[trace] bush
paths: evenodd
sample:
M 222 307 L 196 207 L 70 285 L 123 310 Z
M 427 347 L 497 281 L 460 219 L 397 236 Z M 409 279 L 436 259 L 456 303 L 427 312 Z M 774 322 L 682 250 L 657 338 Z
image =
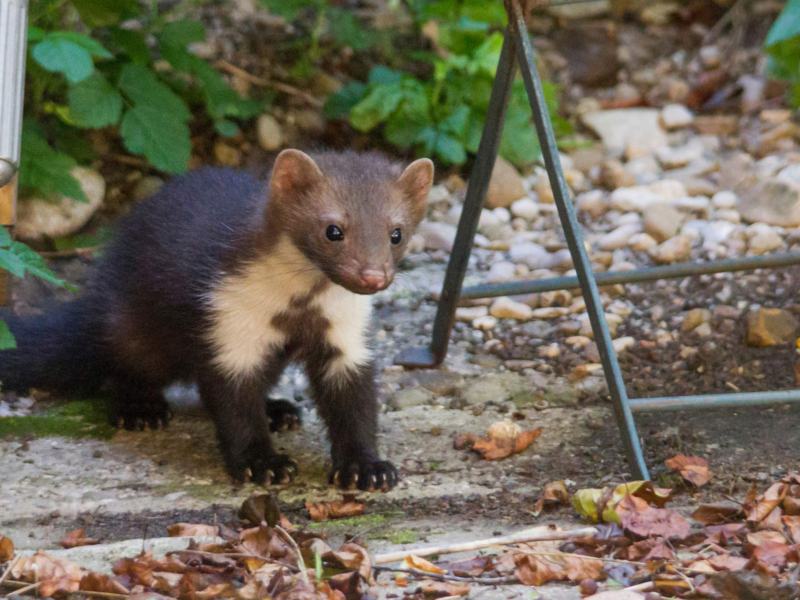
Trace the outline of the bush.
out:
M 781 13 L 769 31 L 765 44 L 765 49 L 769 56 L 769 71 L 774 76 L 790 83 L 790 101 L 794 107 L 800 107 L 800 0 L 788 0 Z

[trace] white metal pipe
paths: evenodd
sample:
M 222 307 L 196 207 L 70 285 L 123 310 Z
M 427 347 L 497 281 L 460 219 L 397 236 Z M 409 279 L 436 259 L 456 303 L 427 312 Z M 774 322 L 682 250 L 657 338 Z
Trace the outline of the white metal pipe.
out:
M 21 130 L 24 94 L 28 0 L 0 0 L 0 186 L 5 185 L 13 177 L 19 166 L 21 138 Z

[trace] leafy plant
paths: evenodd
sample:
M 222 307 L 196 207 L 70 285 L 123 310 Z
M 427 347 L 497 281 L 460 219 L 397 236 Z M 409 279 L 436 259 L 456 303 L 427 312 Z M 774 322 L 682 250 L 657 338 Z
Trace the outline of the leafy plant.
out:
M 325 110 L 330 118 L 347 117 L 356 130 L 367 132 L 379 127 L 387 141 L 403 150 L 411 148 L 449 164 L 461 164 L 478 148 L 503 39 L 499 32 L 490 33 L 490 27 L 499 16 L 485 7 L 475 7 L 493 21 L 486 22 L 464 17 L 439 29 L 439 44 L 447 43 L 443 57 L 425 56 L 432 68 L 432 78 L 426 79 L 380 66 L 372 68 L 367 83 L 351 83 L 329 99 Z M 529 164 L 539 156 L 539 147 L 530 115 L 530 109 L 522 82 L 517 80 L 513 86 L 500 147 L 500 154 L 517 165 Z M 570 123 L 557 115 L 556 87 L 546 82 L 545 93 L 557 135 L 563 136 L 571 132 Z M 436 9 L 443 10 L 454 3 L 442 1 L 423 4 L 426 14 Z
M 57 193 L 83 200 L 83 194 L 70 172 L 77 160 L 87 160 L 85 130 L 114 127 L 128 152 L 143 156 L 156 168 L 170 174 L 186 170 L 191 152 L 190 125 L 194 106 L 200 106 L 221 135 L 235 135 L 238 131 L 237 120 L 248 119 L 260 112 L 263 102 L 243 98 L 231 88 L 217 71 L 191 51 L 191 44 L 205 40 L 206 33 L 202 23 L 186 19 L 171 19 L 171 14 L 160 14 L 154 2 L 149 10 L 136 0 L 73 0 L 69 2 L 51 0 L 38 3 L 32 12 L 29 30 L 28 89 L 26 111 L 29 116 L 23 135 L 20 183 L 23 189 L 51 197 Z
M 14 241 L 6 228 L 0 225 L 0 267 L 17 277 L 23 277 L 29 273 L 46 281 L 62 287 L 66 286 L 66 282 L 55 275 L 46 265 L 40 255 L 23 243 Z M 0 319 L 0 350 L 11 349 L 17 347 L 13 336 L 6 323 Z
M 765 48 L 769 56 L 769 69 L 772 75 L 780 79 L 786 80 L 790 85 L 790 99 L 794 107 L 800 107 L 800 0 L 787 0 L 783 10 L 769 31 L 765 43 Z

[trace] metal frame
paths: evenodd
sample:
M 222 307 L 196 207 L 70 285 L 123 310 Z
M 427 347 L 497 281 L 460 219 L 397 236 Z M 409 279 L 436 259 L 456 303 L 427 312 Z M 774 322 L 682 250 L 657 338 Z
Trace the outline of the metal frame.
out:
M 650 479 L 632 412 L 756 405 L 800 401 L 800 390 L 633 399 L 629 398 L 613 346 L 597 284 L 631 283 L 701 274 L 786 266 L 800 263 L 800 254 L 781 254 L 763 257 L 751 257 L 703 263 L 686 263 L 622 272 L 593 273 L 584 244 L 581 230 L 560 163 L 556 142 L 520 0 L 504 0 L 509 21 L 488 108 L 486 121 L 469 184 L 439 302 L 430 347 L 406 349 L 396 357 L 395 363 L 411 368 L 437 367 L 445 358 L 459 300 L 537 292 L 580 287 L 583 295 L 627 457 L 635 478 Z M 544 160 L 562 226 L 577 276 L 474 286 L 461 290 L 489 181 L 496 158 L 507 105 L 517 65 L 520 66 Z

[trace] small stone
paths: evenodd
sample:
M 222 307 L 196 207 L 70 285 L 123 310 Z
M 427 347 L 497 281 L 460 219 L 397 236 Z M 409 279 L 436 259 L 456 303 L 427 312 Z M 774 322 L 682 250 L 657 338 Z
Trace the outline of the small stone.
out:
M 574 349 L 580 349 L 585 347 L 592 343 L 592 341 L 589 337 L 580 335 L 572 335 L 574 336 L 569 336 L 564 340 L 568 345 Z
M 474 306 L 472 307 L 458 307 L 456 310 L 455 317 L 457 321 L 472 323 L 476 319 L 488 315 L 488 308 L 485 306 Z
M 668 130 L 678 129 L 690 126 L 694 120 L 694 115 L 687 107 L 681 104 L 672 103 L 667 105 L 662 108 L 660 115 L 661 124 Z
M 618 156 L 625 152 L 635 148 L 637 153 L 651 151 L 667 144 L 667 138 L 659 122 L 660 111 L 656 109 L 640 108 L 602 110 L 583 114 L 581 118 L 585 124 L 600 137 L 608 151 Z
M 776 308 L 761 308 L 747 314 L 747 334 L 746 339 L 748 346 L 765 347 L 794 342 L 798 327 L 798 323 L 795 317 L 788 311 Z
M 643 212 L 643 223 L 645 232 L 651 236 L 658 242 L 663 242 L 677 234 L 684 220 L 684 215 L 679 211 L 668 204 L 654 204 L 646 207 Z
M 697 308 L 688 311 L 685 315 L 681 327 L 681 331 L 685 333 L 692 331 L 702 324 L 708 322 L 711 318 L 711 311 L 703 308 Z
M 688 236 L 681 234 L 670 239 L 664 242 L 650 252 L 651 256 L 658 264 L 668 264 L 688 260 L 691 254 L 691 240 Z
M 412 407 L 431 404 L 433 399 L 433 394 L 429 391 L 421 387 L 414 387 L 400 390 L 387 400 L 389 405 L 393 410 L 401 410 Z
M 543 307 L 541 308 L 533 309 L 532 314 L 532 318 L 539 319 L 554 319 L 565 316 L 569 313 L 569 309 L 564 307 Z
M 488 312 L 494 317 L 502 319 L 513 319 L 522 321 L 526 321 L 532 318 L 533 314 L 533 309 L 527 305 L 513 300 L 507 297 L 500 297 L 494 301 Z
M 696 328 L 693 331 L 694 334 L 699 337 L 708 337 L 713 333 L 710 321 L 702 323 Z
M 514 166 L 500 156 L 498 156 L 493 169 L 486 198 L 486 208 L 509 207 L 514 201 L 526 196 L 525 188 L 522 179 Z
M 738 209 L 743 218 L 750 222 L 760 222 L 783 227 L 795 227 L 800 226 L 800 184 L 776 178 L 770 178 L 740 192 L 739 196 Z
M 456 226 L 447 223 L 428 221 L 423 221 L 418 228 L 417 232 L 425 238 L 425 248 L 432 250 L 440 250 L 451 251 L 453 246 L 457 230 Z
M 490 268 L 487 275 L 487 282 L 501 282 L 514 279 L 516 275 L 516 264 L 506 261 L 500 261 L 493 264 Z
M 472 327 L 479 330 L 484 331 L 488 331 L 494 329 L 499 321 L 495 317 L 488 315 L 476 318 L 472 322 Z
M 522 198 L 512 203 L 511 208 L 511 213 L 516 217 L 522 218 L 528 221 L 531 221 L 535 219 L 539 216 L 540 210 L 538 204 L 531 199 L 526 197 L 527 198 Z
M 537 180 L 534 186 L 534 190 L 540 202 L 547 204 L 553 204 L 555 201 L 553 192 L 549 180 L 546 176 L 540 176 Z
M 578 195 L 576 199 L 576 205 L 579 210 L 586 213 L 595 218 L 601 217 L 609 208 L 604 192 L 601 190 L 592 190 Z
M 106 188 L 105 179 L 97 172 L 88 168 L 76 166 L 69 172 L 78 182 L 88 201 L 80 201 L 63 196 L 53 199 L 31 197 L 19 201 L 17 222 L 14 233 L 24 241 L 33 241 L 47 238 L 52 239 L 70 235 L 80 230 L 103 204 Z
M 764 224 L 759 223 L 751 226 L 746 233 L 749 237 L 749 248 L 752 253 L 758 255 L 765 254 L 781 248 L 784 244 L 782 237 L 771 227 Z
M 241 160 L 241 152 L 236 148 L 220 140 L 214 144 L 213 151 L 216 161 L 223 166 L 235 167 L 239 165 Z
M 615 352 L 620 353 L 625 351 L 635 346 L 636 340 L 631 336 L 626 336 L 612 340 L 612 345 Z
M 667 203 L 678 200 L 687 196 L 686 188 L 682 183 L 676 180 L 664 179 L 645 185 L 617 189 L 611 194 L 610 201 L 612 207 L 625 212 L 634 211 L 641 211 L 648 205 L 659 203 Z
M 616 250 L 625 247 L 628 243 L 631 237 L 641 231 L 641 226 L 638 223 L 634 224 L 625 224 L 620 226 L 608 233 L 602 236 L 598 241 L 598 247 L 603 250 Z
M 601 166 L 599 175 L 601 184 L 607 189 L 612 190 L 622 187 L 629 187 L 636 184 L 635 176 L 628 172 L 620 161 L 616 159 L 608 159 Z
M 650 235 L 646 233 L 638 233 L 631 237 L 629 241 L 629 247 L 635 251 L 646 252 L 658 245 L 658 242 Z
M 715 68 L 720 65 L 722 56 L 722 54 L 718 46 L 710 45 L 701 47 L 698 54 L 703 65 L 708 68 Z
M 733 191 L 723 190 L 725 191 L 720 191 L 713 195 L 712 200 L 713 206 L 718 209 L 730 209 L 736 207 L 738 200 L 737 196 Z
M 258 117 L 256 124 L 257 139 L 260 147 L 264 150 L 269 151 L 274 151 L 280 148 L 283 144 L 284 139 L 282 129 L 280 125 L 272 115 L 265 113 Z
M 551 259 L 550 254 L 545 248 L 538 244 L 531 242 L 513 243 L 509 250 L 509 256 L 512 261 L 516 263 L 522 263 L 533 269 L 549 268 Z
M 676 147 L 665 146 L 658 149 L 656 153 L 658 160 L 665 169 L 675 169 L 686 166 L 695 161 L 699 161 L 703 156 L 704 149 L 702 144 L 696 141 L 692 141 L 682 146 Z
M 303 109 L 293 113 L 293 119 L 298 128 L 306 132 L 318 135 L 324 132 L 326 127 L 326 122 L 324 117 L 319 111 L 310 109 Z
M 152 196 L 163 186 L 164 182 L 162 179 L 156 176 L 146 176 L 139 180 L 134 187 L 132 193 L 133 200 L 140 201 Z

